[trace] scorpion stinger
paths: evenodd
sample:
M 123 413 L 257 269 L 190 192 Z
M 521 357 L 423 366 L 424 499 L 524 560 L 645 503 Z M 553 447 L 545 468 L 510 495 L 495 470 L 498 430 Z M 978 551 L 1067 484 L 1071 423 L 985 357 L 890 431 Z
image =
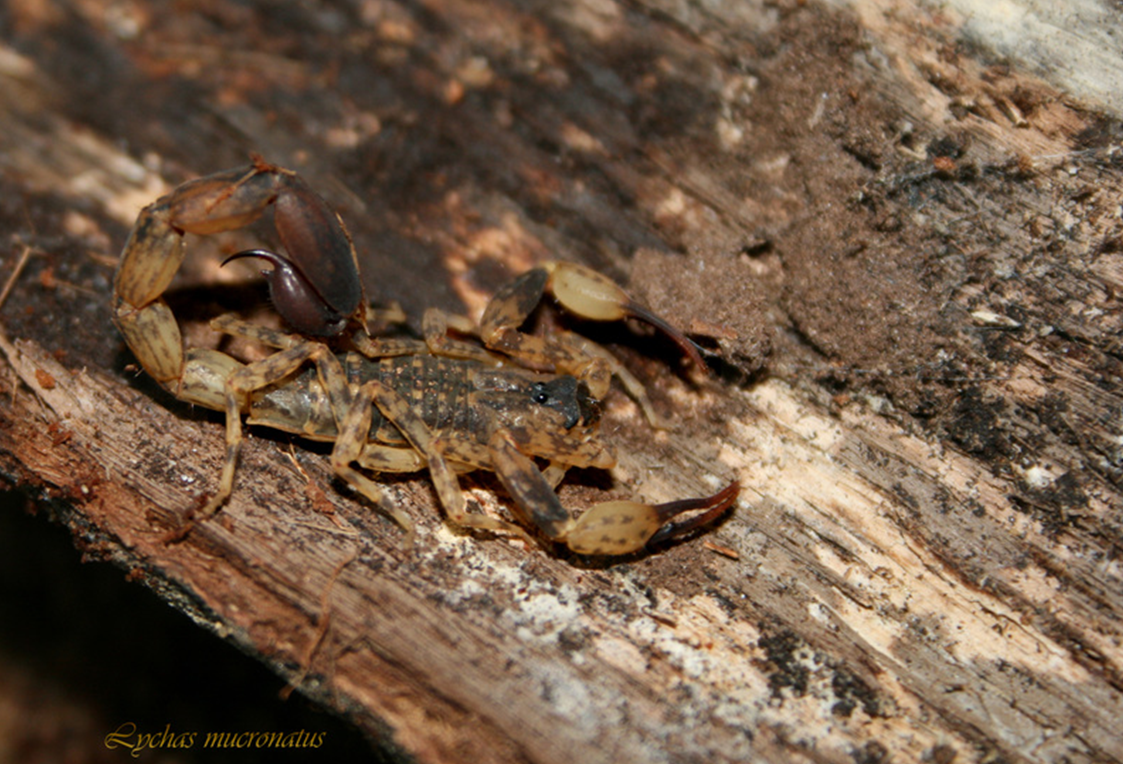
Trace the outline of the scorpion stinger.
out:
M 222 262 L 223 267 L 234 260 L 251 257 L 265 260 L 273 266 L 271 270 L 261 270 L 269 286 L 271 300 L 275 308 L 289 326 L 299 333 L 314 337 L 333 337 L 338 335 L 347 324 L 349 317 L 338 313 L 329 301 L 321 296 L 310 279 L 292 262 L 278 254 L 263 248 L 243 251 L 229 256 Z

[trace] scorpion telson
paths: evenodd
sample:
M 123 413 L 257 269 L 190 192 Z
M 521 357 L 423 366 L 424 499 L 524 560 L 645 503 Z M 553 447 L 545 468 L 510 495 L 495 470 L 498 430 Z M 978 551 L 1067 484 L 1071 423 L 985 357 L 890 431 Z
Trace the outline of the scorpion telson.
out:
M 258 249 L 240 252 L 226 258 L 222 265 L 241 258 L 254 257 L 263 259 L 272 264 L 272 269 L 260 271 L 269 286 L 270 298 L 274 307 L 288 325 L 298 333 L 309 336 L 329 338 L 339 335 L 347 325 L 350 316 L 338 312 L 316 289 L 314 284 L 292 263 L 280 255 L 268 250 Z
M 703 363 L 694 344 L 673 327 L 635 303 L 613 281 L 582 266 L 558 262 L 535 267 L 496 292 L 477 327 L 464 318 L 429 309 L 423 317 L 424 340 L 372 337 L 368 327 L 377 314 L 365 302 L 352 241 L 337 214 L 293 172 L 257 159 L 250 165 L 187 182 L 143 209 L 125 246 L 114 284 L 114 320 L 138 361 L 157 382 L 180 399 L 226 413 L 226 455 L 217 490 L 204 507 L 185 521 L 177 537 L 218 511 L 233 489 L 243 421 L 333 443 L 331 462 L 334 472 L 403 527 L 409 545 L 414 535 L 412 521 L 389 498 L 370 473 L 429 471 L 448 521 L 459 527 L 512 534 L 530 541 L 525 525 L 580 554 L 625 555 L 704 527 L 732 507 L 739 490 L 736 482 L 712 496 L 654 505 L 619 500 L 596 504 L 573 520 L 554 492 L 569 467 L 608 469 L 616 462 L 598 435 L 600 401 L 616 375 L 654 423 L 657 419 L 643 388 L 613 357 L 589 340 L 565 332 L 545 337 L 523 333 L 519 328 L 547 294 L 576 316 L 602 321 L 638 318 L 665 332 L 698 364 Z M 226 260 L 254 257 L 271 264 L 266 274 L 274 307 L 295 334 L 275 331 L 223 315 L 210 323 L 219 332 L 249 339 L 278 351 L 249 365 L 214 349 L 185 347 L 176 321 L 162 296 L 185 257 L 184 234 L 208 235 L 248 226 L 270 208 L 284 253 L 260 249 L 241 251 Z M 457 474 L 473 470 L 492 470 L 513 499 L 512 511 L 521 524 L 468 511 Z M 469 339 L 452 339 L 450 329 Z

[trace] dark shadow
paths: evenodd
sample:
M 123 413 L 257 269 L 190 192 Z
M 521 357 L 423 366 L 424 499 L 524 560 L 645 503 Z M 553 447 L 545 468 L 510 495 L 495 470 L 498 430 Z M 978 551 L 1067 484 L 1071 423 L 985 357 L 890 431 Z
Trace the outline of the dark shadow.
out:
M 401 761 L 385 749 L 373 748 L 361 734 L 334 717 L 318 711 L 299 695 L 279 700 L 284 681 L 222 641 L 203 631 L 140 587 L 126 582 L 120 570 L 104 564 L 83 564 L 66 531 L 24 511 L 33 504 L 19 491 L 0 494 L 0 672 L 8 705 L 24 723 L 6 721 L 7 731 L 17 736 L 5 743 L 20 761 L 69 761 L 131 761 L 222 762 Z M 207 733 L 304 733 L 304 747 L 206 749 Z M 131 723 L 138 733 L 164 734 L 165 747 L 133 757 L 126 747 L 106 748 L 106 736 Z M 192 747 L 170 748 L 172 739 L 195 732 Z

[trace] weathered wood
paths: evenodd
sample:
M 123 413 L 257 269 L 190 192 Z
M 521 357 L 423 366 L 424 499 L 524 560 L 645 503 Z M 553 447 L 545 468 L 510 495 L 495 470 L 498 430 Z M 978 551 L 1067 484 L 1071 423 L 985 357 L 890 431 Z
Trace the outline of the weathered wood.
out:
M 158 6 L 16 4 L 0 65 L 0 118 L 5 132 L 0 219 L 11 234 L 8 261 L 32 252 L 2 309 L 0 459 L 7 479 L 50 497 L 89 554 L 114 561 L 203 625 L 259 657 L 310 695 L 422 761 L 1116 761 L 1123 759 L 1120 547 L 1120 289 L 1123 279 L 1119 124 L 1011 67 L 987 65 L 956 45 L 961 20 L 856 3 L 854 14 L 813 4 L 441 2 L 329 8 L 213 5 L 210 15 L 182 16 Z M 430 304 L 473 313 L 508 274 L 551 256 L 582 261 L 615 275 L 670 319 L 714 340 L 727 359 L 713 380 L 668 374 L 674 350 L 618 331 L 607 334 L 678 427 L 653 434 L 623 394 L 611 398 L 607 426 L 622 458 L 607 489 L 658 500 L 697 494 L 736 476 L 746 488 L 735 514 L 710 535 L 616 565 L 562 559 L 506 541 L 457 535 L 442 525 L 425 477 L 389 481 L 420 527 L 419 548 L 405 556 L 396 526 L 332 482 L 325 458 L 285 439 L 250 438 L 229 506 L 180 544 L 165 544 L 165 532 L 216 483 L 223 450 L 221 419 L 190 411 L 133 374 L 107 317 L 113 260 L 138 209 L 177 181 L 243 162 L 251 150 L 298 169 L 339 208 L 359 247 L 369 294 L 400 300 L 414 317 Z M 210 341 L 203 320 L 249 294 L 198 245 L 173 300 L 194 343 Z M 589 474 L 562 490 L 567 504 L 582 507 L 605 492 L 607 479 Z M 505 512 L 492 479 L 466 483 L 484 511 Z

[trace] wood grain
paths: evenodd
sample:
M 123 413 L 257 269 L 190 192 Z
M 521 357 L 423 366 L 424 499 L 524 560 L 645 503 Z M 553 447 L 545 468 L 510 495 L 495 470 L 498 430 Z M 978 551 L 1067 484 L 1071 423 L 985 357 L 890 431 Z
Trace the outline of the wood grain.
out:
M 113 561 L 204 627 L 237 644 L 400 755 L 424 762 L 461 761 L 1116 761 L 1123 760 L 1120 549 L 1120 288 L 1123 270 L 1118 121 L 1014 67 L 985 62 L 947 19 L 864 3 L 851 10 L 804 4 L 430 2 L 294 7 L 290 15 L 221 2 L 194 16 L 142 2 L 122 17 L 107 4 L 14 3 L 0 65 L 0 117 L 5 129 L 0 218 L 10 235 L 8 263 L 33 250 L 2 309 L 0 459 L 5 476 L 54 509 L 87 555 Z M 609 397 L 606 430 L 621 459 L 612 475 L 578 474 L 561 494 L 576 509 L 606 494 L 664 500 L 707 492 L 736 477 L 746 487 L 733 515 L 709 535 L 615 564 L 563 557 L 500 539 L 459 535 L 444 527 L 424 475 L 387 483 L 419 525 L 419 548 L 405 555 L 396 526 L 331 479 L 323 451 L 257 431 L 246 445 L 230 505 L 178 545 L 164 535 L 216 483 L 222 455 L 222 420 L 177 404 L 135 373 L 107 318 L 113 260 L 138 209 L 177 182 L 243 162 L 251 150 L 298 169 L 341 210 L 360 251 L 368 294 L 401 300 L 412 316 L 433 305 L 474 315 L 509 274 L 549 257 L 578 260 L 605 271 L 723 355 L 708 380 L 680 371 L 674 351 L 638 332 L 594 329 L 648 386 L 674 431 L 652 432 L 623 393 Z M 200 328 L 207 317 L 259 292 L 218 268 L 200 241 L 171 297 L 192 342 L 215 341 Z M 506 512 L 499 485 L 485 475 L 465 483 L 482 512 Z

